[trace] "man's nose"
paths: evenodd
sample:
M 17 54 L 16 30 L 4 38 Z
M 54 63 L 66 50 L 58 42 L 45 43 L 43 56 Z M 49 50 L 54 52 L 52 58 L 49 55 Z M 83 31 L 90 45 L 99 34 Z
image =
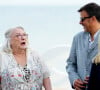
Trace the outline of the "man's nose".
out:
M 78 23 L 82 25 L 84 23 L 81 21 Z

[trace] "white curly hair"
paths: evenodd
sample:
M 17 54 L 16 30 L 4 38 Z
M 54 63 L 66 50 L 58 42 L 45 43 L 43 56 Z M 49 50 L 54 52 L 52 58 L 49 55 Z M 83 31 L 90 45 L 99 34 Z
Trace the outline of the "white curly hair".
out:
M 24 29 L 24 28 L 20 26 L 17 27 L 8 29 L 5 33 L 5 40 L 6 38 L 5 43 L 3 46 L 2 50 L 7 53 L 12 53 L 12 51 L 10 43 L 11 35 L 14 30 L 19 29 L 25 30 Z

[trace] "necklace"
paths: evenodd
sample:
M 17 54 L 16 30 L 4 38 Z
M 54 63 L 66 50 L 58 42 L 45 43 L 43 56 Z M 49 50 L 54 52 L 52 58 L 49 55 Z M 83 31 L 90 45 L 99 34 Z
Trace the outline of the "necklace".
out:
M 25 82 L 29 82 L 30 81 L 31 73 L 30 69 L 27 68 L 27 63 L 24 67 L 23 69 L 18 63 L 18 65 L 20 68 L 23 74 L 23 78 Z

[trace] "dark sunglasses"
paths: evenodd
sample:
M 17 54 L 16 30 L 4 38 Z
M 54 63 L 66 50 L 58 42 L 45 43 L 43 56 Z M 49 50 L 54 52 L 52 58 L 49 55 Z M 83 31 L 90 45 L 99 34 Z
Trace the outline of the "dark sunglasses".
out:
M 90 16 L 86 17 L 82 17 L 80 18 L 80 22 L 82 22 L 87 19 L 92 17 Z

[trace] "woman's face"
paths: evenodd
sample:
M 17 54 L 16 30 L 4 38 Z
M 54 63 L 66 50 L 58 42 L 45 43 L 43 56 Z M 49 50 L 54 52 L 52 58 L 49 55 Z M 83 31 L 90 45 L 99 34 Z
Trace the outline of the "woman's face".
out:
M 28 45 L 28 36 L 23 29 L 17 28 L 19 29 L 14 30 L 11 35 L 11 41 L 10 39 L 11 48 L 14 49 L 26 49 Z

